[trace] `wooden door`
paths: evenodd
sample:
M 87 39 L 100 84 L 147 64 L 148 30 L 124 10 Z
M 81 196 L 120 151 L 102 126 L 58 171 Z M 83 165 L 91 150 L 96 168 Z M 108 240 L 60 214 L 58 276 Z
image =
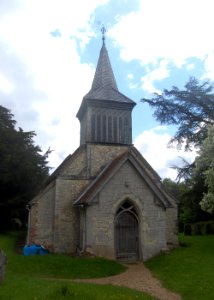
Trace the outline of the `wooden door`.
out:
M 124 211 L 119 214 L 118 215 L 116 219 L 115 230 L 115 235 L 116 255 L 117 259 L 130 260 L 134 260 L 132 261 L 138 260 L 139 256 L 138 233 L 138 222 L 136 217 L 132 212 L 128 211 Z

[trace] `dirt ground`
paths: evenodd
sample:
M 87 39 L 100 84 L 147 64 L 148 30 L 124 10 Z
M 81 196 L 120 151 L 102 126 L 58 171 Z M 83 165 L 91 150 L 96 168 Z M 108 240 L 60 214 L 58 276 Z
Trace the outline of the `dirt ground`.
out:
M 114 285 L 123 286 L 150 294 L 161 300 L 181 300 L 181 297 L 179 295 L 172 292 L 163 287 L 159 281 L 155 278 L 153 276 L 149 270 L 145 267 L 143 263 L 136 264 L 127 264 L 127 270 L 123 273 L 110 277 L 101 278 L 95 279 L 88 279 L 78 280 L 78 282 L 83 282 L 101 284 L 109 284 Z

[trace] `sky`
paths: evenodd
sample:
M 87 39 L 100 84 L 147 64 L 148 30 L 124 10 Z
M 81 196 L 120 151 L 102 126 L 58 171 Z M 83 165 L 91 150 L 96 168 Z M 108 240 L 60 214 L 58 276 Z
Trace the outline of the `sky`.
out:
M 45 152 L 49 147 L 53 150 L 49 158 L 49 166 L 54 170 L 68 155 L 73 153 L 79 145 L 80 139 L 80 129 L 76 114 L 85 94 L 90 90 L 102 42 L 101 30 L 103 23 L 106 29 L 106 45 L 119 90 L 128 97 L 137 103 L 132 113 L 133 143 L 162 178 L 176 179 L 176 172 L 172 166 L 181 164 L 180 156 L 190 162 L 194 160 L 196 150 L 189 152 L 168 147 L 168 142 L 175 132 L 176 128 L 171 126 L 161 126 L 153 117 L 154 112 L 148 105 L 141 102 L 141 98 L 152 98 L 154 92 L 161 93 L 165 88 L 170 89 L 173 85 L 182 89 L 190 76 L 194 76 L 200 80 L 214 80 L 213 0 L 80 0 L 76 1 L 68 0 L 0 0 L 0 105 L 10 109 L 13 114 L 18 126 L 25 131 L 36 131 L 35 143 Z

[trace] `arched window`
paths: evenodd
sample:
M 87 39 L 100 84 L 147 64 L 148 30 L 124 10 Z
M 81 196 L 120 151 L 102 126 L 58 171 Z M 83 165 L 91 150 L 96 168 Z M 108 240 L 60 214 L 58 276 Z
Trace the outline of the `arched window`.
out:
M 117 217 L 119 213 L 120 214 L 121 212 L 128 211 L 135 215 L 137 218 L 137 214 L 136 211 L 134 207 L 129 201 L 125 201 L 118 210 L 117 213 Z

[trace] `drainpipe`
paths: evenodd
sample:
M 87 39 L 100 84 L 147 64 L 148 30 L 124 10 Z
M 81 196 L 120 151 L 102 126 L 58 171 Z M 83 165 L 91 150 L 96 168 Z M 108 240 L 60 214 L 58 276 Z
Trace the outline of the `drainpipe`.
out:
M 83 240 L 82 249 L 83 253 L 85 251 L 86 241 L 86 210 L 84 206 L 83 211 Z
M 84 205 L 83 203 L 80 207 L 80 209 L 82 213 L 83 222 L 81 223 L 83 223 L 82 234 L 82 246 L 80 250 L 79 248 L 79 254 L 82 255 L 80 254 L 84 253 L 86 244 L 86 210 Z

